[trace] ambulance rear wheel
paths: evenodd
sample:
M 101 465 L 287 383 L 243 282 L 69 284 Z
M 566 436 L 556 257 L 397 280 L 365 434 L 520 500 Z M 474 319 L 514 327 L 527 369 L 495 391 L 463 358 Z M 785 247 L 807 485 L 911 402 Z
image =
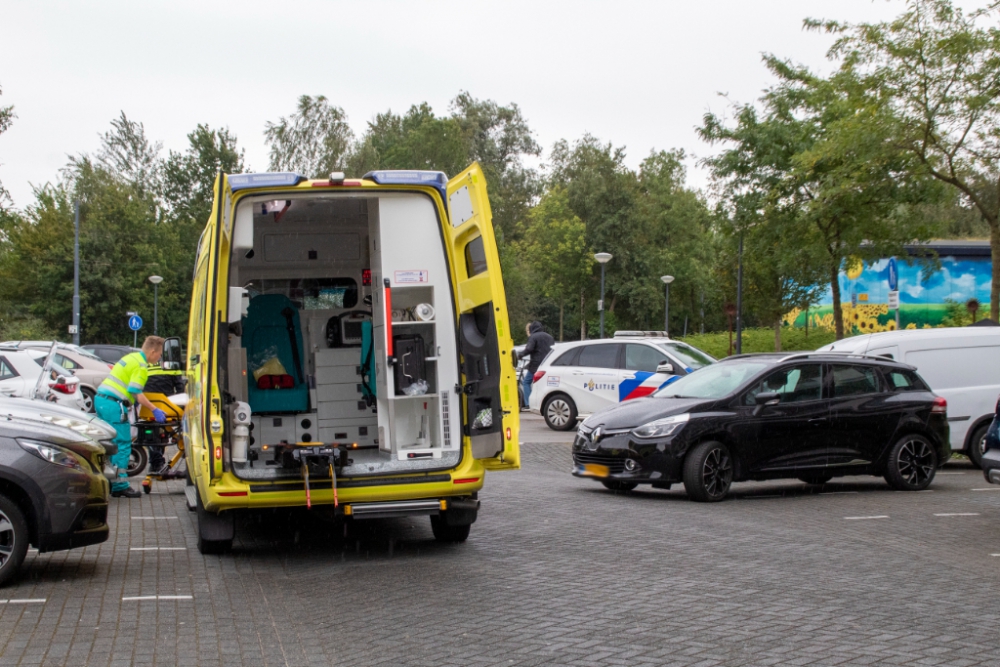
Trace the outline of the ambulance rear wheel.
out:
M 431 523 L 432 531 L 437 542 L 446 543 L 461 543 L 466 541 L 469 536 L 471 529 L 471 524 L 459 525 L 458 526 L 448 525 L 444 515 L 431 515 Z
M 226 553 L 231 549 L 235 531 L 235 524 L 233 512 L 214 513 L 206 510 L 203 505 L 200 495 L 196 490 L 196 508 L 198 523 L 198 549 L 201 554 L 208 555 Z

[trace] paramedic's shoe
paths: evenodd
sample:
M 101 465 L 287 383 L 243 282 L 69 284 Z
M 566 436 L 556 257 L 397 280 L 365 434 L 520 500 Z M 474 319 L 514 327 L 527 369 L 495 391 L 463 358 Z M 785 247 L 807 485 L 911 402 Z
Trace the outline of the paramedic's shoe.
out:
M 142 493 L 136 490 L 131 487 L 127 487 L 129 488 L 119 491 L 112 491 L 110 496 L 118 498 L 120 497 L 129 498 L 140 498 L 142 495 Z

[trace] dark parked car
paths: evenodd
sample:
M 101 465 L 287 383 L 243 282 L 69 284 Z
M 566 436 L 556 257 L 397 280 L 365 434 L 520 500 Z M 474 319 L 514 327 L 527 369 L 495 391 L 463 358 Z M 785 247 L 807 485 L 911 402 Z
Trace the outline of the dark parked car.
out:
M 139 349 L 124 345 L 100 344 L 91 344 L 82 346 L 83 349 L 88 351 L 110 364 L 116 364 L 124 355 Z
M 913 367 L 884 358 L 816 352 L 795 354 L 741 355 L 706 367 L 659 390 L 651 397 L 627 401 L 589 417 L 581 424 L 573 446 L 574 475 L 598 479 L 609 489 L 627 491 L 644 482 L 663 489 L 681 481 L 692 500 L 722 501 L 734 481 L 796 478 L 810 484 L 824 484 L 834 477 L 850 475 L 879 475 L 898 490 L 925 490 L 950 454 L 946 401 L 932 393 Z
M 983 449 L 981 465 L 986 481 L 995 484 L 1000 484 L 1000 399 L 998 399 L 993 420 L 988 429 L 982 444 Z
M 13 418 L 0 420 L 0 584 L 7 582 L 16 574 L 24 559 L 29 543 L 42 552 L 70 549 L 105 542 L 109 533 L 107 521 L 109 484 L 103 473 L 105 449 L 89 438 L 68 428 Z

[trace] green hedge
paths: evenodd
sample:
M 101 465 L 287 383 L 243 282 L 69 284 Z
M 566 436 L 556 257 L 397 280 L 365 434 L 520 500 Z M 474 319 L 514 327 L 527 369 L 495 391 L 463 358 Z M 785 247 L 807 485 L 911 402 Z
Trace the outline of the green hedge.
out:
M 814 350 L 835 341 L 835 333 L 810 329 L 807 336 L 804 329 L 783 327 L 781 333 L 782 351 L 793 351 Z M 728 356 L 729 348 L 729 332 L 715 332 L 717 333 L 694 334 L 681 339 L 717 358 Z M 743 353 L 774 352 L 774 330 L 770 328 L 752 328 L 743 330 Z M 735 350 L 735 331 L 733 337 Z

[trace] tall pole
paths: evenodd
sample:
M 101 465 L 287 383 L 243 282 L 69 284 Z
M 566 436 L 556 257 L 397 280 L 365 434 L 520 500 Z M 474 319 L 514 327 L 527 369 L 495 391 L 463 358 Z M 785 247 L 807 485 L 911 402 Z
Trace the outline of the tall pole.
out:
M 605 334 L 605 330 L 604 326 L 605 322 L 604 306 L 605 288 L 605 267 L 604 263 L 601 263 L 601 297 L 599 302 L 600 320 L 600 338 L 603 339 Z
M 739 241 L 738 264 L 737 289 L 736 320 L 736 354 L 742 354 L 742 290 L 743 268 L 742 260 L 743 250 L 743 233 L 741 232 Z
M 79 235 L 80 219 L 80 204 L 78 199 L 74 204 L 75 213 L 74 218 L 74 226 L 75 230 L 74 239 L 74 289 L 72 306 L 73 342 L 76 346 L 80 344 L 80 287 L 79 283 L 80 255 Z
M 154 282 L 154 336 L 158 334 L 158 284 Z

